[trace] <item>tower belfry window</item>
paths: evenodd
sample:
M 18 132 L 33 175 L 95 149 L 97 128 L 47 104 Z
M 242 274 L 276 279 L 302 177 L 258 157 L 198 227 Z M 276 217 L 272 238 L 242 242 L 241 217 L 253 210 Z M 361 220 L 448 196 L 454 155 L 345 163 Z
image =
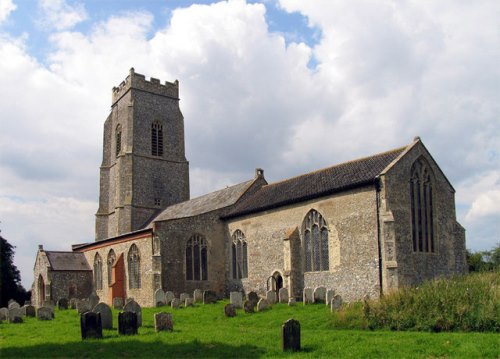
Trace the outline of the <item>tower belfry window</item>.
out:
M 151 153 L 153 156 L 157 156 L 159 157 L 163 156 L 163 133 L 162 126 L 159 122 L 155 122 L 152 124 L 151 135 Z
M 115 155 L 117 156 L 120 154 L 121 150 L 121 125 L 117 125 L 116 129 L 115 138 L 116 142 Z

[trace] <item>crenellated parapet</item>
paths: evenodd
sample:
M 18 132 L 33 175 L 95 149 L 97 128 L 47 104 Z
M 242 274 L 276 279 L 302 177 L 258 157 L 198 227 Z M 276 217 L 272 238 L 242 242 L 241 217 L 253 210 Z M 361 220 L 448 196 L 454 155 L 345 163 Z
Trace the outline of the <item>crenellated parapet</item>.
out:
M 127 77 L 118 87 L 113 87 L 112 92 L 112 106 L 131 88 L 175 99 L 179 99 L 179 84 L 178 80 L 172 83 L 167 81 L 163 84 L 158 79 L 151 77 L 149 81 L 141 74 L 135 72 L 134 68 L 131 68 Z

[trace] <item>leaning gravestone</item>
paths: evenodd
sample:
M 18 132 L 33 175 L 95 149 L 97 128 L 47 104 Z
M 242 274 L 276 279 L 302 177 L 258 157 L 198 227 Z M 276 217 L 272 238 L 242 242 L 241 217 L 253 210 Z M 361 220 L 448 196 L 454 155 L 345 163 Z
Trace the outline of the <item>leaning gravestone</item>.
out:
M 268 290 L 266 294 L 266 298 L 270 305 L 277 303 L 277 299 L 276 292 L 272 290 Z
M 314 302 L 313 289 L 308 287 L 305 287 L 303 293 L 303 305 L 315 303 Z
M 284 323 L 282 327 L 282 347 L 283 351 L 300 351 L 301 346 L 300 339 L 300 322 L 293 319 L 290 319 Z
M 9 311 L 11 309 L 17 309 L 15 308 L 19 309 L 20 307 L 20 305 L 15 301 L 9 301 L 8 307 Z
M 12 323 L 22 323 L 23 321 L 22 316 L 23 318 L 23 313 L 21 309 L 22 308 L 11 308 L 13 309 L 9 309 L 9 322 Z
M 81 314 L 80 321 L 81 333 L 82 339 L 98 339 L 102 338 L 102 326 L 101 317 L 100 313 L 88 312 Z
M 243 307 L 245 312 L 248 313 L 252 313 L 254 312 L 255 304 L 253 301 L 247 300 L 244 303 Z
M 68 299 L 64 298 L 62 298 L 57 301 L 57 305 L 59 309 L 60 310 L 64 310 L 68 309 Z
M 314 291 L 314 302 L 317 303 L 325 303 L 326 297 L 326 288 L 321 286 L 320 287 L 316 287 Z
M 332 312 L 340 309 L 342 305 L 342 299 L 340 295 L 335 295 L 332 300 L 331 303 L 331 310 Z
M 134 335 L 138 333 L 138 329 L 137 314 L 133 312 L 120 312 L 118 315 L 118 330 L 119 334 L 124 335 Z
M 94 307 L 93 312 L 95 313 L 99 313 L 101 317 L 102 328 L 105 329 L 112 329 L 113 327 L 112 321 L 113 321 L 111 308 L 105 303 L 101 302 Z
M 156 332 L 165 331 L 173 331 L 173 324 L 172 313 L 161 312 L 154 315 L 155 327 Z
M 194 306 L 194 300 L 195 299 L 187 297 L 189 298 L 186 298 L 184 303 L 185 307 L 190 307 Z
M 38 321 L 39 320 L 52 320 L 54 316 L 53 317 L 53 312 L 51 308 L 47 307 L 39 307 L 36 312 Z
M 335 294 L 335 291 L 332 289 L 328 289 L 326 292 L 326 298 L 325 303 L 326 305 L 330 305 L 333 298 Z
M 123 311 L 126 312 L 133 312 L 137 314 L 137 324 L 139 327 L 142 326 L 142 310 L 139 304 L 133 300 L 131 301 L 130 301 L 124 306 Z
M 4 307 L 3 307 L 1 308 L 0 309 L 0 320 L 8 320 L 9 316 L 9 309 Z
M 165 292 L 163 291 L 164 290 L 160 288 L 156 290 L 154 294 L 154 303 L 156 307 L 164 306 L 166 303 Z
M 35 317 L 36 315 L 36 310 L 34 306 L 30 305 L 24 305 L 21 309 L 23 312 L 24 316 L 29 317 Z
M 215 292 L 210 290 L 207 290 L 203 292 L 203 303 L 206 304 L 212 304 L 217 302 L 217 296 Z
M 77 306 L 76 308 L 79 314 L 82 314 L 86 312 L 91 311 L 92 308 L 90 303 L 88 299 L 83 299 L 77 302 Z
M 184 303 L 187 297 L 188 298 L 189 298 L 189 294 L 187 293 L 181 293 L 179 298 L 181 303 Z
M 166 291 L 165 294 L 165 305 L 170 305 L 172 300 L 175 298 L 174 292 L 170 291 Z
M 203 291 L 199 289 L 195 289 L 193 293 L 194 302 L 198 303 L 199 302 L 203 302 Z
M 176 309 L 178 309 L 180 305 L 180 300 L 177 298 L 173 298 L 171 301 L 171 308 Z
M 112 303 L 114 309 L 119 309 L 119 310 L 123 309 L 123 298 L 119 297 L 114 297 Z
M 97 295 L 95 291 L 94 292 L 93 291 L 89 297 L 89 299 L 90 307 L 93 308 L 99 303 L 99 299 L 100 299 L 98 295 Z
M 224 307 L 224 313 L 226 317 L 235 317 L 236 315 L 236 307 L 232 304 L 226 304 Z
M 270 305 L 268 301 L 266 299 L 262 298 L 262 300 L 261 298 L 257 304 L 257 310 L 258 312 L 263 311 L 269 309 Z
M 280 288 L 279 291 L 278 295 L 279 299 L 279 303 L 288 303 L 289 298 L 288 289 L 286 288 Z
M 241 292 L 230 292 L 230 303 L 236 307 L 237 308 L 241 308 L 243 307 L 242 294 Z
M 252 291 L 248 293 L 247 298 L 248 300 L 253 302 L 255 307 L 257 304 L 260 298 L 259 297 L 257 293 L 253 291 Z

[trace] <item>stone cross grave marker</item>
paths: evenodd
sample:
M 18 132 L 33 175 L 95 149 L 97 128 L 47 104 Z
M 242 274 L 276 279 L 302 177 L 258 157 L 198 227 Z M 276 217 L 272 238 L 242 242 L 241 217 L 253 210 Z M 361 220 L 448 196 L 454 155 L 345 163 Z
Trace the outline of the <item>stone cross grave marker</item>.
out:
M 300 330 L 300 325 L 299 321 L 292 319 L 287 320 L 282 326 L 282 347 L 283 351 L 300 351 L 301 347 Z
M 82 340 L 89 339 L 93 338 L 98 339 L 102 338 L 102 326 L 101 317 L 100 313 L 87 312 L 80 315 L 80 323 Z
M 173 331 L 173 324 L 172 313 L 161 312 L 159 313 L 154 314 L 155 328 L 156 332 L 165 331 Z
M 113 327 L 113 320 L 112 311 L 110 307 L 105 303 L 101 302 L 94 307 L 93 312 L 95 313 L 99 313 L 101 317 L 102 328 L 105 329 L 112 329 Z
M 119 334 L 124 335 L 136 335 L 138 332 L 137 314 L 134 312 L 120 312 L 118 315 L 118 330 Z

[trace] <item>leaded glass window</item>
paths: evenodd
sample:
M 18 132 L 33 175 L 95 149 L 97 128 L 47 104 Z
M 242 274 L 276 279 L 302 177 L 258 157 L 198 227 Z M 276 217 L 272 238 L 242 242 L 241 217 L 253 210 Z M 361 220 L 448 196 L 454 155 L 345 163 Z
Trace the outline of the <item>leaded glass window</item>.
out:
M 187 241 L 185 253 L 186 257 L 186 280 L 208 280 L 208 250 L 205 238 L 199 235 L 194 235 Z
M 97 252 L 94 259 L 94 279 L 95 289 L 97 290 L 101 290 L 103 286 L 102 275 L 103 277 L 102 268 L 102 261 L 101 256 Z
M 248 268 L 247 247 L 247 243 L 244 235 L 241 230 L 236 230 L 232 237 L 232 275 L 233 279 L 239 279 L 248 277 Z
M 132 289 L 136 289 L 141 287 L 140 261 L 140 254 L 138 248 L 135 244 L 131 245 L 128 255 L 128 266 L 129 288 Z
M 122 134 L 121 125 L 117 125 L 115 133 L 115 155 L 117 156 L 120 154 L 121 150 L 121 136 Z
M 303 222 L 303 240 L 305 272 L 314 271 L 325 271 L 329 270 L 329 252 L 328 231 L 328 227 L 326 222 L 320 213 L 315 210 L 311 210 L 306 216 Z
M 112 283 L 112 268 L 115 262 L 116 258 L 116 257 L 115 253 L 113 249 L 111 249 L 108 254 L 107 263 L 107 271 L 108 281 L 108 285 L 109 287 Z
M 153 156 L 157 156 L 159 157 L 163 156 L 163 132 L 162 125 L 158 122 L 154 122 L 152 125 L 151 134 L 152 138 L 151 147 L 151 153 Z

